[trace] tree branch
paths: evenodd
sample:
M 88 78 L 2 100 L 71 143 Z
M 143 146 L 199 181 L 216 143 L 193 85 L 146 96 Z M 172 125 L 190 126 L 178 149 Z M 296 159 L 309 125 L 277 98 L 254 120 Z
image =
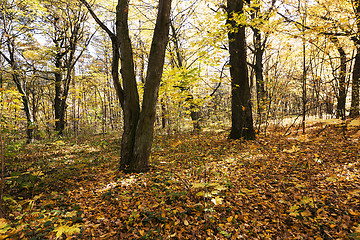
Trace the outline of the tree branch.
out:
M 95 13 L 89 3 L 85 0 L 77 0 L 80 2 L 86 7 L 93 18 L 96 22 L 110 37 L 113 41 L 116 41 L 116 35 L 100 20 Z

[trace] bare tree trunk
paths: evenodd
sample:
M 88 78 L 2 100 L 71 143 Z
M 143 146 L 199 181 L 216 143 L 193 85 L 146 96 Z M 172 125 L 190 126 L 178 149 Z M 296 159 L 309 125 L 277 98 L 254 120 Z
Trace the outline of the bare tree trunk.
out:
M 246 53 L 245 26 L 241 26 L 233 19 L 234 13 L 239 14 L 243 14 L 243 0 L 228 0 L 227 3 L 228 18 L 227 22 L 230 24 L 231 28 L 228 34 L 229 42 L 230 64 L 230 72 L 232 80 L 231 84 L 232 102 L 232 123 L 231 132 L 228 138 L 234 139 L 238 139 L 242 138 L 246 140 L 253 139 L 255 138 L 255 134 L 253 126 L 252 110 L 251 103 L 251 98 L 249 84 Z
M 136 129 L 138 124 L 140 112 L 139 98 L 136 81 L 133 57 L 133 52 L 130 39 L 128 25 L 128 0 L 119 0 L 116 10 L 116 21 L 117 25 L 116 30 L 117 41 L 120 49 L 121 69 L 121 74 L 123 79 L 124 101 L 123 110 L 124 116 L 124 131 L 122 136 L 120 169 L 127 169 L 134 158 L 133 156 L 133 152 L 135 140 Z

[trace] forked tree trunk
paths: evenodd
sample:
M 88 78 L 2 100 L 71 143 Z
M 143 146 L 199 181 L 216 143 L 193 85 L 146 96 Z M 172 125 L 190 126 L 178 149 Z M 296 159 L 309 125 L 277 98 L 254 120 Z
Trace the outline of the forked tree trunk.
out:
M 153 139 L 154 124 L 156 112 L 156 104 L 158 99 L 158 95 L 163 69 L 166 48 L 168 41 L 170 18 L 171 0 L 160 0 L 159 5 L 157 19 L 150 51 L 147 73 L 143 98 L 142 108 L 139 121 L 136 132 L 134 151 L 134 159 L 130 165 L 129 170 L 134 171 L 143 171 L 148 169 L 149 158 L 150 156 Z
M 246 56 L 245 26 L 241 25 L 235 21 L 234 14 L 243 14 L 243 0 L 228 0 L 228 19 L 227 21 L 231 28 L 228 34 L 229 42 L 230 64 L 230 74 L 232 79 L 231 83 L 232 103 L 232 123 L 231 132 L 228 138 L 235 139 L 240 139 L 242 138 L 246 140 L 255 139 L 255 134 L 253 124 L 250 89 L 249 86 L 248 72 Z
M 158 92 L 162 76 L 166 47 L 168 40 L 170 18 L 171 0 L 159 0 L 158 13 L 148 63 L 148 67 L 144 90 L 142 107 L 140 112 L 139 96 L 136 83 L 133 53 L 129 34 L 128 21 L 129 0 L 118 0 L 118 4 L 116 10 L 116 33 L 113 33 L 96 15 L 89 4 L 84 0 L 79 0 L 87 7 L 90 13 L 99 26 L 108 34 L 112 42 L 113 52 L 112 75 L 116 92 L 123 110 L 124 128 L 121 145 L 121 152 L 120 169 L 130 172 L 138 172 L 147 171 L 149 167 L 149 159 L 153 138 L 154 125 L 156 110 L 156 105 L 158 97 Z M 119 77 L 118 68 L 119 62 L 121 62 L 121 74 L 123 82 L 123 86 L 121 85 Z

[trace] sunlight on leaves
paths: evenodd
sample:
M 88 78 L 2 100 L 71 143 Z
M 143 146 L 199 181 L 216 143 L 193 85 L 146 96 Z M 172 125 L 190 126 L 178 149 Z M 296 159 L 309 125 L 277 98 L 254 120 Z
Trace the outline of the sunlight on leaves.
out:
M 56 238 L 59 239 L 64 233 L 66 236 L 70 236 L 77 233 L 80 233 L 80 224 L 76 224 L 72 226 L 65 225 L 61 225 L 55 228 L 54 231 L 55 233 L 56 231 Z

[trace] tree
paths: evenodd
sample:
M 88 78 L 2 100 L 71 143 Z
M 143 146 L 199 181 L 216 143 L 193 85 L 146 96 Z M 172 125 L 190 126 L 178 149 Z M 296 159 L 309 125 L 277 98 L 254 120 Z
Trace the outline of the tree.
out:
M 347 65 L 347 60 L 346 53 L 343 47 L 336 36 L 330 36 L 330 41 L 333 43 L 337 50 L 339 54 L 340 58 L 340 68 L 337 81 L 338 85 L 338 92 L 337 96 L 338 102 L 336 112 L 336 117 L 338 118 L 345 119 L 346 107 L 346 89 L 347 85 L 346 81 Z
M 132 46 L 129 33 L 128 20 L 129 4 L 127 0 L 118 0 L 116 11 L 115 33 L 110 30 L 96 15 L 89 4 L 84 0 L 79 0 L 86 6 L 94 19 L 101 28 L 106 31 L 112 41 L 113 55 L 112 72 L 114 85 L 123 111 L 124 126 L 121 147 L 121 154 L 120 169 L 133 172 L 147 171 L 153 138 L 154 125 L 156 110 L 156 105 L 158 97 L 158 92 L 161 80 L 165 58 L 165 52 L 168 40 L 170 18 L 171 0 L 159 0 L 158 11 L 148 62 L 148 66 L 145 81 L 142 106 L 140 110 L 139 95 L 135 74 L 133 54 Z M 120 60 L 121 59 L 121 74 L 123 85 L 120 81 L 118 70 Z
M 253 63 L 249 63 L 254 73 L 255 77 L 257 108 L 257 121 L 260 127 L 263 121 L 263 110 L 265 107 L 266 99 L 267 95 L 265 87 L 264 70 L 264 54 L 266 49 L 266 45 L 271 32 L 272 31 L 268 29 L 264 30 L 260 29 L 265 25 L 268 25 L 271 16 L 274 11 L 276 0 L 271 0 L 269 8 L 264 12 L 261 11 L 261 0 L 252 0 L 250 7 L 250 15 L 251 21 L 250 26 L 253 33 L 253 47 L 248 46 L 253 54 Z
M 352 38 L 356 48 L 356 52 L 355 59 L 352 76 L 352 89 L 351 102 L 350 115 L 351 117 L 355 117 L 359 116 L 360 112 L 359 111 L 359 100 L 360 78 L 360 0 L 353 0 L 352 2 L 355 15 L 356 25 L 356 33 Z
M 46 33 L 50 38 L 53 45 L 51 49 L 54 67 L 54 89 L 55 95 L 53 100 L 55 121 L 55 130 L 58 135 L 62 135 L 65 128 L 66 121 L 65 119 L 67 104 L 67 100 L 69 92 L 70 84 L 72 80 L 72 73 L 77 62 L 83 53 L 92 36 L 87 33 L 85 29 L 87 14 L 80 3 L 68 1 L 60 2 L 44 2 L 47 12 L 44 21 L 47 27 Z
M 228 35 L 229 41 L 230 67 L 231 82 L 232 106 L 231 113 L 232 111 L 232 121 L 231 132 L 229 138 L 234 139 L 238 139 L 242 138 L 248 140 L 255 138 L 255 132 L 253 126 L 253 122 L 250 91 L 249 84 L 246 54 L 245 23 L 244 22 L 243 12 L 244 0 L 227 0 L 227 10 L 228 16 L 227 21 L 230 27 Z
M 13 81 L 15 84 L 17 89 L 21 96 L 23 107 L 26 117 L 27 125 L 26 123 L 27 142 L 29 143 L 33 141 L 34 137 L 35 121 L 32 109 L 31 108 L 31 100 L 28 93 L 26 71 L 24 71 L 23 66 L 25 66 L 23 59 L 23 53 L 26 49 L 26 45 L 33 47 L 34 40 L 33 40 L 31 27 L 34 22 L 34 12 L 32 6 L 29 6 L 21 2 L 13 1 L 2 1 L 0 5 L 1 42 L 0 45 L 0 54 L 5 60 L 10 67 Z

